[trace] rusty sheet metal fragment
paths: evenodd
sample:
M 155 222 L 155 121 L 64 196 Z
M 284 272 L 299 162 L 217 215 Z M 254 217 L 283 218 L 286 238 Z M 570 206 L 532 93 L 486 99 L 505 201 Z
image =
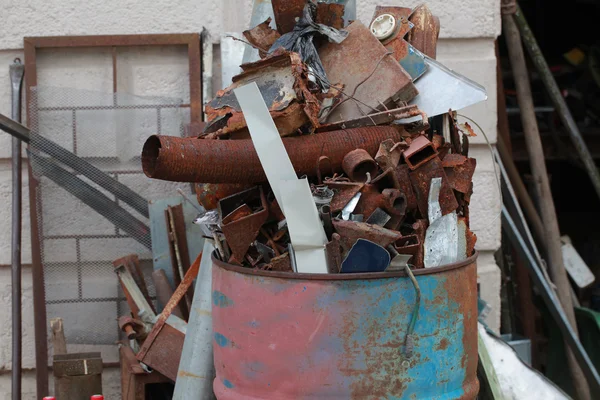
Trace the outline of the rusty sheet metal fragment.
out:
M 222 218 L 222 223 L 226 225 L 233 222 L 250 215 L 253 213 L 251 208 L 246 204 L 244 203 L 233 211 L 227 215 Z
M 363 214 L 365 219 L 368 219 L 374 211 L 379 207 L 394 217 L 404 217 L 406 209 L 406 198 L 400 190 L 392 188 L 392 185 L 385 185 L 379 186 L 374 180 L 374 183 L 365 185 L 361 191 L 362 195 L 358 204 L 353 214 Z M 394 218 L 393 223 L 397 223 L 399 218 Z M 387 189 L 382 189 L 383 187 L 387 187 Z
M 370 178 L 374 178 L 378 171 L 378 165 L 369 153 L 363 149 L 355 149 L 344 156 L 342 163 L 342 167 L 347 176 L 353 181 L 362 182 L 367 182 Z
M 326 132 L 341 129 L 347 129 L 368 126 L 374 126 L 390 124 L 395 121 L 401 120 L 417 116 L 423 116 L 423 113 L 414 105 L 410 105 L 374 113 L 373 113 L 349 120 L 345 120 L 320 126 L 316 131 L 319 132 Z M 335 88 L 331 91 L 336 92 Z
M 403 156 L 405 161 L 411 170 L 415 170 L 425 163 L 437 156 L 438 153 L 432 143 L 422 134 L 411 140 L 410 147 L 403 152 Z
M 464 194 L 468 192 L 471 187 L 473 177 L 476 167 L 476 159 L 472 158 L 468 158 L 460 154 L 448 154 L 442 162 L 442 166 L 443 166 L 450 185 L 454 190 Z
M 412 11 L 410 8 L 387 6 L 377 6 L 370 26 L 373 30 L 373 25 L 380 16 L 391 15 L 395 21 L 395 31 L 387 38 L 382 40 L 382 44 L 390 51 L 392 52 L 394 57 L 410 75 L 413 80 L 417 79 L 426 72 L 427 67 L 422 54 L 407 42 L 405 38 L 414 25 L 408 19 Z
M 212 140 L 174 137 L 155 135 L 147 139 L 142 152 L 142 164 L 144 172 L 150 178 L 184 182 L 225 183 L 234 183 L 245 184 L 266 182 L 266 177 L 254 146 L 251 140 Z M 321 156 L 327 155 L 331 162 L 331 167 L 334 172 L 340 172 L 343 158 L 348 152 L 358 148 L 365 149 L 374 157 L 382 140 L 390 138 L 397 141 L 401 140 L 401 134 L 392 127 L 383 126 L 359 128 L 320 134 L 283 138 L 283 144 L 298 176 L 306 175 L 310 177 L 315 176 L 316 172 L 315 168 Z
M 261 228 L 266 221 L 269 215 L 268 204 L 262 187 L 258 186 L 220 200 L 218 209 L 222 219 L 221 228 L 229 246 L 231 249 L 232 255 L 239 263 L 243 260 L 252 243 L 256 240 Z M 244 205 L 251 209 L 252 214 L 246 216 Z M 236 213 L 236 217 L 230 217 L 232 213 Z
M 340 241 L 344 250 L 349 251 L 358 239 L 365 239 L 384 247 L 384 248 L 401 238 L 401 233 L 394 231 L 375 225 L 352 221 L 345 221 L 336 219 L 333 222 L 335 230 L 341 237 Z
M 244 31 L 243 34 L 247 41 L 259 49 L 259 54 L 261 58 L 265 58 L 267 55 L 269 50 L 273 44 L 281 35 L 275 30 L 270 27 L 271 19 L 270 17 L 264 22 L 251 29 Z
M 395 169 L 396 179 L 399 185 L 399 190 L 404 193 L 407 203 L 407 211 L 412 211 L 417 209 L 418 205 L 416 196 L 412 187 L 409 174 L 409 168 L 407 164 L 401 164 Z
M 443 216 L 457 210 L 458 204 L 443 167 L 440 159 L 435 157 L 414 171 L 410 172 L 410 178 L 417 200 L 419 210 L 423 218 L 428 218 L 428 201 L 431 182 L 432 178 L 442 178 L 439 201 Z
M 381 193 L 388 198 L 388 204 L 392 207 L 387 210 L 390 214 L 391 218 L 385 226 L 386 228 L 394 230 L 398 230 L 400 226 L 404 220 L 406 215 L 407 206 L 407 202 L 406 197 L 402 192 L 396 189 L 386 189 Z
M 380 174 L 376 178 L 371 181 L 371 184 L 377 187 L 380 192 L 386 189 L 393 188 L 399 189 L 399 184 L 397 181 L 395 173 L 393 168 L 387 168 Z
M 283 35 L 284 34 L 292 31 L 297 21 L 302 15 L 306 0 L 271 0 L 272 5 L 278 32 Z
M 345 7 L 343 4 L 319 2 L 317 5 L 316 16 L 315 22 L 329 26 L 339 30 L 344 27 L 344 19 Z
M 416 235 L 419 242 L 419 246 L 414 257 L 410 262 L 417 268 L 424 268 L 424 243 L 425 239 L 426 231 L 428 227 L 428 222 L 424 219 L 418 219 L 412 226 L 414 231 L 414 235 Z
M 326 181 L 325 183 L 328 187 L 334 191 L 334 196 L 330 204 L 331 212 L 333 213 L 340 212 L 350 201 L 355 195 L 361 191 L 364 186 L 364 183 L 346 182 L 340 182 Z
M 437 43 L 440 31 L 440 23 L 439 18 L 433 15 L 427 5 L 423 4 L 414 9 L 408 20 L 415 25 L 409 33 L 407 38 L 408 42 L 418 50 L 428 56 L 434 59 L 436 58 Z
M 341 237 L 339 234 L 335 233 L 332 236 L 332 240 L 326 244 L 326 249 L 328 264 L 328 269 L 329 273 L 338 273 L 341 271 L 342 255 L 342 250 L 340 241 Z
M 475 250 L 475 246 L 477 239 L 476 234 L 472 232 L 469 228 L 468 223 L 468 219 L 463 217 L 458 217 L 458 235 L 459 245 L 458 249 L 459 253 L 459 261 L 463 258 L 469 257 L 473 254 Z
M 196 183 L 195 187 L 198 203 L 206 210 L 212 210 L 216 209 L 220 200 L 234 194 L 250 188 L 254 186 L 253 184 L 225 184 L 203 183 L 205 184 Z
M 183 212 L 183 204 L 173 206 L 168 206 L 165 212 L 165 216 L 167 231 L 167 235 L 174 281 L 174 285 L 179 285 L 190 265 L 189 251 L 188 248 L 184 213 Z M 189 306 L 191 306 L 193 295 L 193 288 L 192 291 L 186 295 L 186 301 L 180 305 L 185 319 L 189 317 Z
M 156 370 L 173 381 L 177 380 L 177 373 L 186 332 L 186 322 L 172 315 L 172 311 L 181 301 L 192 285 L 194 280 L 198 274 L 199 269 L 202 258 L 202 253 L 200 253 L 187 272 L 184 278 L 163 310 L 159 315 L 151 331 L 146 339 L 142 344 L 140 350 L 136 356 L 139 361 Z
M 328 43 L 321 47 L 319 53 L 328 78 L 332 82 L 342 82 L 345 86 L 344 92 L 348 95 L 352 95 L 356 100 L 346 97 L 328 116 L 329 123 L 358 118 L 377 110 L 390 109 L 394 108 L 401 102 L 407 102 L 414 98 L 418 93 L 409 75 L 370 31 L 367 27 L 357 20 L 347 27 L 348 37 L 340 44 Z M 333 86 L 330 90 L 336 90 Z
M 272 258 L 270 263 L 265 265 L 262 269 L 266 270 L 282 272 L 293 272 L 289 255 L 289 253 L 285 253 L 281 255 L 273 258 Z
M 216 97 L 205 106 L 208 122 L 203 133 L 211 138 L 222 136 L 234 133 L 239 136 L 248 132 L 246 122 L 233 90 L 255 81 L 282 137 L 296 133 L 298 129 L 306 125 L 314 127 L 318 126 L 319 101 L 308 89 L 307 69 L 297 53 L 277 51 L 268 57 L 253 63 L 242 65 L 243 72 L 233 78 L 233 84 L 224 90 L 218 92 Z
M 158 269 L 153 271 L 152 275 L 152 279 L 154 284 L 157 299 L 160 306 L 164 307 L 168 302 L 168 301 L 173 294 L 173 289 L 164 270 L 162 269 Z M 175 307 L 173 311 L 173 315 L 183 318 L 183 314 L 179 307 Z
M 417 234 L 403 236 L 396 241 L 393 245 L 397 252 L 400 254 L 412 255 L 411 263 L 417 260 L 421 252 L 421 247 L 423 244 L 420 240 Z
M 381 142 L 380 147 L 375 157 L 375 159 L 379 165 L 383 170 L 390 168 L 396 168 L 399 164 L 402 154 L 402 152 L 408 148 L 408 143 L 403 142 L 394 143 L 394 141 L 390 139 Z

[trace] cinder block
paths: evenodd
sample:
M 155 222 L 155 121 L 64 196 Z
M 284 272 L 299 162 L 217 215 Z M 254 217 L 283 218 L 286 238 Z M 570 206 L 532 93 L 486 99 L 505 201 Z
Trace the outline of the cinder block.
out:
M 10 163 L 2 163 L 2 168 L 0 168 L 0 201 L 4 206 L 0 208 L 0 265 L 11 265 L 11 245 L 12 231 L 11 224 L 12 202 L 12 172 L 10 169 Z M 27 169 L 23 167 L 22 174 L 22 239 L 21 243 L 22 259 L 23 264 L 31 264 L 31 236 L 29 206 L 29 194 Z
M 77 262 L 76 243 L 76 239 L 72 238 L 67 239 L 45 239 L 42 251 L 42 257 L 44 262 L 56 263 L 57 262 Z
M 58 185 L 44 177 L 41 181 L 42 183 L 42 197 L 43 231 L 44 235 L 110 235 L 115 233 L 115 229 L 114 225 L 87 205 Z M 100 189 L 84 177 L 79 177 L 108 196 L 108 193 Z M 110 196 L 108 197 L 114 199 L 114 197 Z
M 61 317 L 64 322 L 65 337 L 68 343 L 84 345 L 94 344 L 113 345 L 119 338 L 119 331 L 117 322 L 116 307 L 116 301 L 103 302 L 50 304 L 47 305 L 47 313 L 49 317 Z
M 190 108 L 168 108 L 160 110 L 160 130 L 154 133 L 170 136 L 183 136 L 184 128 L 186 125 L 190 123 Z M 141 153 L 142 147 L 139 147 L 138 152 L 138 157 Z M 142 142 L 143 145 L 147 137 Z
M 46 138 L 53 141 L 68 150 L 72 152 L 74 151 L 74 139 L 73 135 L 74 117 L 72 111 L 44 111 L 40 110 L 37 114 L 37 119 L 38 123 L 36 129 L 37 132 Z
M 83 264 L 81 269 L 82 279 L 82 296 L 85 298 L 112 298 L 117 297 L 119 284 L 118 279 L 111 262 L 97 262 L 99 263 L 87 264 L 89 263 Z
M 501 299 L 500 301 L 501 281 L 501 273 L 500 268 L 496 265 L 493 252 L 481 252 L 477 261 L 478 267 L 478 276 L 479 292 L 482 299 L 490 306 L 491 310 L 485 320 L 487 324 L 494 332 L 499 333 L 500 329 Z
M 171 182 L 147 178 L 141 171 L 139 174 L 123 174 L 119 175 L 119 181 L 126 185 L 138 193 L 143 197 L 149 201 L 174 196 L 179 196 L 176 188 L 183 188 L 189 187 L 189 183 Z
M 483 250 L 494 251 L 500 247 L 501 235 L 501 191 L 499 183 L 499 177 L 494 170 L 494 165 L 491 154 L 488 147 L 484 145 L 475 145 L 470 147 L 470 156 L 476 158 L 477 162 L 477 166 L 473 180 L 474 190 L 470 205 L 470 228 L 478 237 L 476 248 L 481 251 Z
M 449 68 L 482 85 L 486 90 L 488 97 L 486 101 L 482 102 L 458 111 L 458 123 L 468 122 L 478 136 L 469 138 L 471 144 L 487 144 L 485 136 L 492 144 L 496 142 L 497 128 L 496 62 L 494 39 L 458 39 L 456 40 L 441 40 L 438 44 L 438 54 L 437 59 Z M 483 134 L 474 123 L 460 116 L 461 113 L 477 122 L 484 131 Z
M 157 102 L 171 104 L 178 100 L 183 103 L 189 103 L 189 70 L 188 51 L 186 46 L 170 46 L 168 47 L 136 47 L 118 48 L 117 53 L 117 91 L 119 92 L 149 97 L 146 101 L 156 104 Z M 129 101 L 137 102 L 141 100 L 133 98 Z M 127 102 L 126 97 L 120 103 Z
M 78 273 L 76 264 L 63 264 L 59 265 L 55 264 L 45 264 L 44 271 L 46 302 L 56 301 L 75 300 L 79 298 Z
M 10 370 L 12 360 L 11 356 L 12 324 L 12 314 L 11 271 L 9 267 L 0 267 L 0 370 Z M 35 365 L 35 345 L 33 323 L 33 292 L 32 290 L 31 271 L 29 267 L 24 267 L 22 271 L 22 365 L 24 369 L 33 368 Z M 0 384 L 0 391 L 2 387 Z
M 151 258 L 150 251 L 145 247 L 132 238 L 110 238 L 106 239 L 82 239 L 80 242 L 81 261 L 106 261 L 110 262 L 130 254 L 138 254 L 143 259 L 147 259 Z
M 113 158 L 116 165 L 140 156 L 143 144 L 147 137 L 157 132 L 157 119 L 158 115 L 156 109 L 123 109 L 121 110 L 84 110 L 76 112 L 77 142 L 77 154 L 82 157 L 107 158 Z
M 113 88 L 112 55 L 110 48 L 62 48 L 60 49 L 39 49 L 37 53 L 37 69 L 38 81 L 37 98 L 39 107 L 78 106 L 106 106 L 112 104 L 112 95 L 106 96 L 112 93 Z

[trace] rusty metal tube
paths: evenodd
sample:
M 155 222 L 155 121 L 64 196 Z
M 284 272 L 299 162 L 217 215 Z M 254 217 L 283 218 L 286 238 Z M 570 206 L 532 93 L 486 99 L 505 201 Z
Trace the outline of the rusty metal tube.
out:
M 346 154 L 342 161 L 342 167 L 347 176 L 353 181 L 362 182 L 366 182 L 369 180 L 368 176 L 374 179 L 378 170 L 378 165 L 370 154 L 365 149 L 357 149 Z
M 152 274 L 152 279 L 155 287 L 157 299 L 161 307 L 164 307 L 172 296 L 174 291 L 170 284 L 166 274 L 163 269 L 156 269 Z M 173 308 L 172 314 L 178 317 L 183 319 L 183 314 L 178 305 Z
M 153 135 L 144 144 L 142 155 L 142 164 L 144 173 L 151 178 L 173 181 L 186 182 L 219 183 L 259 183 L 267 180 L 251 140 L 216 140 L 172 137 Z M 315 176 L 318 158 L 325 155 L 331 160 L 331 168 L 335 171 L 341 171 L 342 161 L 347 153 L 358 148 L 365 149 L 372 157 L 376 154 L 382 141 L 389 138 L 399 141 L 402 133 L 391 127 L 366 127 L 297 137 L 283 138 L 283 142 L 296 172 L 300 175 Z

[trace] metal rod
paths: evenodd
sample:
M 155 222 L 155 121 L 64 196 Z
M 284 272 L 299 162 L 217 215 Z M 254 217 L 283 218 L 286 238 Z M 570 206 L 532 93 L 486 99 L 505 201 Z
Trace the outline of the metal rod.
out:
M 26 143 L 30 143 L 30 130 L 15 120 L 7 117 L 0 113 L 0 129 L 8 133 L 22 141 Z
M 179 245 L 179 241 L 177 235 L 177 231 L 175 226 L 175 222 L 172 209 L 170 206 L 167 209 L 167 219 L 169 224 L 170 230 L 169 234 L 171 243 L 174 249 L 176 265 L 177 265 L 177 269 L 179 273 L 179 281 L 183 280 L 185 274 L 183 268 L 183 264 L 180 253 Z
M 569 319 L 555 294 L 544 276 L 540 267 L 527 247 L 524 240 L 518 230 L 507 209 L 503 205 L 502 214 L 502 226 L 514 247 L 528 266 L 529 272 L 545 303 L 557 324 L 567 344 L 570 348 L 574 356 L 581 366 L 584 375 L 593 389 L 595 393 L 600 393 L 600 376 L 578 338 L 576 332 L 571 325 Z M 575 386 L 579 383 L 574 382 Z
M 520 204 L 527 219 L 531 225 L 536 238 L 541 246 L 545 249 L 547 246 L 545 240 L 544 226 L 535 206 L 523 182 L 511 156 L 502 138 L 498 137 L 496 146 L 497 150 L 496 159 L 500 159 L 501 171 L 506 181 L 510 182 L 510 186 L 509 190 L 514 193 Z
M 583 163 L 598 196 L 600 197 L 600 173 L 575 121 L 545 59 L 533 33 L 530 28 L 518 4 L 516 12 L 512 17 L 508 17 L 520 32 L 523 43 L 545 86 L 562 122 L 570 136 L 573 144 L 580 158 Z
M 575 335 L 577 335 L 577 328 L 571 296 L 568 277 L 563 263 L 559 228 L 547 172 L 543 150 L 535 113 L 529 77 L 519 31 L 514 19 L 509 15 L 505 15 L 503 19 L 503 30 L 506 41 L 516 87 L 518 103 L 522 111 L 521 117 L 525 135 L 526 144 L 530 158 L 531 169 L 534 180 L 534 187 L 540 201 L 540 215 L 544 223 L 544 237 L 546 238 L 547 250 L 551 276 L 557 288 L 557 293 Z M 584 376 L 571 350 L 567 350 L 567 358 L 578 397 L 582 400 L 590 399 L 589 389 Z
M 79 178 L 70 172 L 62 168 L 50 159 L 42 157 L 28 150 L 28 155 L 32 164 L 39 168 L 40 173 L 55 182 L 108 220 L 147 248 L 151 249 L 150 230 L 148 226 L 134 217 L 127 211 L 121 207 L 101 192 Z
M 12 400 L 21 400 L 22 378 L 22 320 L 21 297 L 22 277 L 21 254 L 22 224 L 22 171 L 21 140 L 16 137 L 12 137 L 12 230 L 11 255 L 12 314 Z M 21 122 L 21 94 L 24 71 L 24 66 L 19 58 L 16 58 L 9 68 L 12 90 L 12 120 Z

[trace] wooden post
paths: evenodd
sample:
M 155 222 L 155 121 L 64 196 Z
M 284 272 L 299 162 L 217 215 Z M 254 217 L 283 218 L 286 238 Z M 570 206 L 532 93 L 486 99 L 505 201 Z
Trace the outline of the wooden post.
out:
M 60 355 L 67 354 L 66 340 L 65 338 L 62 318 L 54 318 L 50 320 L 50 324 L 52 333 L 53 353 L 55 355 Z

